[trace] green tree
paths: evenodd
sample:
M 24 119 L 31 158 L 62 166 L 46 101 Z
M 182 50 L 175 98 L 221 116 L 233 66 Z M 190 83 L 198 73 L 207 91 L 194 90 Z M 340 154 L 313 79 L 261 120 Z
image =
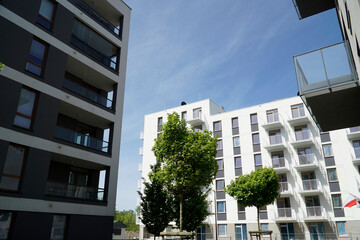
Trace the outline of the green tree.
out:
M 4 65 L 1 61 L 0 64 L 0 73 L 3 68 Z
M 150 182 L 144 182 L 144 193 L 138 192 L 141 198 L 140 211 L 141 216 L 140 218 L 143 224 L 145 225 L 148 232 L 154 234 L 154 240 L 155 240 L 156 236 L 160 236 L 160 232 L 164 230 L 172 219 L 173 214 L 172 205 L 172 199 L 161 182 L 156 179 L 150 179 Z M 160 168 L 160 164 L 155 164 L 157 165 L 151 167 L 154 174 Z
M 196 132 L 186 126 L 185 120 L 180 120 L 178 113 L 168 114 L 168 121 L 162 127 L 159 137 L 155 140 L 155 144 L 152 149 L 157 160 L 162 163 L 161 170 L 150 174 L 150 178 L 155 178 L 164 183 L 170 193 L 179 199 L 179 231 L 183 232 L 183 206 L 185 194 L 192 189 L 206 188 L 211 184 L 217 173 L 218 167 L 215 159 L 217 140 L 211 136 L 211 132 L 206 130 L 203 132 Z
M 258 229 L 260 232 L 260 223 L 259 218 L 260 208 L 269 204 L 272 204 L 279 195 L 278 190 L 279 192 L 280 187 L 277 175 L 273 168 L 262 168 L 245 175 L 240 176 L 234 181 L 232 180 L 230 184 L 225 187 L 225 192 L 236 199 L 242 206 L 255 206 L 257 209 L 257 213 Z
M 127 227 L 126 230 L 129 231 L 139 231 L 139 225 L 136 224 L 136 216 L 135 211 L 131 210 L 127 210 L 119 211 L 116 210 L 114 219 L 123 223 L 128 226 Z
M 209 194 L 210 189 L 206 190 L 202 190 L 201 188 L 194 188 L 189 189 L 184 195 L 183 210 L 183 230 L 190 232 L 195 231 L 197 227 L 201 225 L 206 218 L 208 216 L 212 213 L 208 209 L 209 203 L 207 200 L 208 192 Z M 179 198 L 175 198 L 174 202 L 174 206 L 175 212 L 179 213 L 179 208 L 180 204 L 179 202 Z M 174 214 L 174 220 L 179 228 L 180 225 L 180 219 L 178 214 Z

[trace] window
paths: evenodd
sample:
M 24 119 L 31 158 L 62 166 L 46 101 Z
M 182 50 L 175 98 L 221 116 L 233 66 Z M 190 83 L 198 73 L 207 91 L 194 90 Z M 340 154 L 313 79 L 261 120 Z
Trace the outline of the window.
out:
M 32 42 L 29 55 L 26 66 L 26 70 L 39 76 L 42 76 L 45 65 L 45 62 L 48 48 L 48 44 L 37 38 L 33 38 Z
M 13 214 L 10 212 L 4 212 L 0 211 L 0 239 L 8 239 L 9 231 L 12 219 Z
M 270 144 L 273 145 L 282 143 L 281 132 L 281 130 L 273 130 L 275 131 L 270 131 L 269 134 Z
M 17 191 L 19 187 L 20 179 L 21 179 L 23 166 L 26 150 L 24 147 L 18 145 L 10 144 L 8 148 L 8 151 L 6 157 L 3 171 L 0 183 L 0 188 L 15 191 Z
M 221 121 L 218 121 L 213 123 L 213 127 L 215 132 L 217 131 L 221 131 L 222 129 L 221 125 Z
M 242 166 L 242 164 L 241 157 L 236 157 L 234 158 L 235 164 L 235 168 L 241 168 Z
M 340 221 L 342 222 L 336 222 L 338 235 L 340 237 L 347 237 L 348 235 L 347 226 L 345 221 Z
M 252 138 L 253 144 L 259 144 L 260 143 L 259 134 L 260 133 L 254 133 L 256 134 L 252 134 Z
M 196 125 L 198 126 L 194 126 L 194 131 L 197 132 L 201 132 L 202 130 L 202 125 Z
M 350 130 L 351 133 L 360 131 L 360 126 L 355 126 L 357 127 L 351 127 Z
M 240 141 L 238 136 L 236 137 L 234 137 L 233 140 L 233 146 L 236 147 L 240 147 Z
M 34 115 L 35 111 L 35 107 L 37 99 L 38 93 L 28 88 L 23 87 L 21 90 L 16 114 L 14 120 L 14 125 L 28 129 L 32 128 L 31 127 L 31 125 Z
M 324 157 L 328 157 L 333 156 L 332 148 L 331 144 L 326 144 L 322 146 L 323 148 Z
M 223 148 L 222 139 L 218 140 L 217 141 L 217 146 L 216 150 L 222 150 Z
M 309 132 L 307 126 L 308 125 L 304 125 L 302 126 L 298 126 L 294 128 L 295 131 L 296 141 L 300 141 L 309 139 Z
M 311 148 L 307 147 L 309 148 L 300 148 L 298 149 L 299 163 L 301 165 L 307 164 L 311 164 L 314 163 L 313 156 Z
M 260 213 L 267 213 L 267 206 L 262 206 L 260 209 Z
M 241 213 L 245 212 L 245 207 L 243 206 L 238 202 L 237 201 L 238 212 Z
M 157 131 L 160 132 L 161 131 L 161 127 L 163 122 L 163 118 L 161 117 L 158 118 L 157 127 Z
M 220 202 L 217 202 L 217 212 L 220 213 L 226 213 L 226 202 L 224 201 Z
M 197 109 L 193 109 L 193 119 L 201 119 L 201 112 L 202 112 L 201 108 L 195 108 Z
M 256 170 L 257 168 L 261 168 L 262 166 L 262 159 L 261 154 L 255 154 L 254 157 L 255 166 Z
M 299 104 L 291 106 L 292 116 L 293 118 L 297 118 L 305 116 L 305 113 L 303 104 Z
M 66 220 L 66 216 L 64 215 L 54 215 L 53 218 L 53 222 L 51 231 L 51 235 L 50 240 L 60 240 L 64 239 L 65 231 Z
M 223 191 L 224 184 L 224 180 L 216 180 L 216 191 Z
M 50 30 L 54 20 L 56 6 L 54 0 L 42 0 L 40 8 L 38 15 L 37 22 L 38 23 L 42 26 Z
M 338 182 L 338 180 L 337 173 L 335 168 L 331 169 L 327 169 L 328 179 L 329 182 Z
M 266 112 L 267 116 L 267 122 L 269 123 L 278 122 L 279 120 L 278 114 L 278 110 L 276 109 L 272 109 L 274 110 L 269 110 Z
M 186 120 L 187 118 L 187 112 L 185 111 L 181 113 L 181 119 L 182 119 Z
M 252 124 L 257 124 L 258 123 L 257 114 L 255 113 L 256 114 L 251 114 L 250 116 L 251 124 L 254 125 Z
M 359 159 L 360 157 L 360 142 L 359 140 L 357 141 L 353 141 L 353 145 L 355 153 L 356 160 L 357 159 Z
M 221 160 L 217 160 L 218 168 L 218 170 L 223 170 L 223 168 L 224 164 L 223 159 L 219 159 Z
M 225 224 L 219 224 L 218 227 L 219 236 L 227 236 L 227 225 Z
M 238 124 L 238 118 L 232 118 L 232 128 L 238 128 L 239 127 Z
M 285 167 L 284 154 L 282 151 L 280 152 L 275 152 L 271 153 L 272 163 L 274 168 Z
M 264 231 L 269 231 L 269 227 L 268 223 L 262 223 L 261 226 L 261 230 Z M 266 235 L 262 235 L 264 236 L 268 236 L 268 234 L 264 234 Z
M 340 208 L 341 210 L 342 206 L 342 203 L 341 194 L 333 194 L 335 195 L 331 195 L 332 199 L 333 206 L 334 210 L 336 208 Z

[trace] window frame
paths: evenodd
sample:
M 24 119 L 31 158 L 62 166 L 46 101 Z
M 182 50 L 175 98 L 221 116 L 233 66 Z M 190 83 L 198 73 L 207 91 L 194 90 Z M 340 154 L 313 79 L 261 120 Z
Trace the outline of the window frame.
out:
M 328 182 L 330 183 L 339 182 L 339 180 L 336 168 L 328 168 L 327 170 L 326 168 Z M 336 176 L 336 180 L 330 180 L 330 177 L 329 170 L 334 171 L 335 171 Z
M 10 217 L 11 217 L 9 225 L 7 234 L 6 239 L 9 239 L 9 236 L 11 236 L 12 230 L 13 228 L 15 215 L 16 213 L 12 211 L 4 210 L 0 210 L 0 213 L 4 213 L 5 215 L 7 213 L 11 215 Z
M 274 145 L 281 144 L 282 142 L 282 138 L 281 129 L 277 129 L 269 131 L 269 141 L 270 145 Z M 273 138 L 275 141 L 274 143 L 272 140 Z
M 26 62 L 34 65 L 40 68 L 41 70 L 40 75 L 37 74 L 27 69 L 27 65 L 26 63 L 25 70 L 28 72 L 37 76 L 42 77 L 43 77 L 44 73 L 44 71 L 46 63 L 49 46 L 49 44 L 41 39 L 35 36 L 34 35 L 30 46 L 28 57 Z M 45 49 L 44 54 L 42 60 L 42 65 L 40 65 L 37 63 L 29 59 L 31 48 L 32 42 L 35 41 L 36 41 L 40 43 L 45 46 Z
M 250 114 L 250 121 L 251 125 L 253 125 L 258 124 L 258 120 L 257 113 L 252 113 L 254 114 Z M 252 118 L 255 117 L 255 119 Z M 255 120 L 254 122 L 252 121 Z
M 183 111 L 182 113 L 181 111 L 181 119 L 187 120 L 187 111 Z
M 305 111 L 303 103 L 301 103 L 297 104 L 291 105 L 291 108 L 292 118 L 295 119 L 303 117 L 305 117 L 306 113 L 305 115 Z M 294 116 L 294 112 L 295 110 L 298 114 L 298 116 L 296 117 Z M 301 110 L 301 108 L 303 112 L 303 116 Z
M 40 13 L 41 3 L 40 6 L 38 13 L 38 18 L 42 18 L 45 21 L 49 23 L 50 27 L 48 28 L 39 22 L 38 23 L 38 19 L 36 22 L 43 27 L 49 30 L 51 30 L 54 22 L 56 9 L 57 9 L 57 4 L 55 0 L 47 0 L 53 3 L 52 15 L 50 21 L 44 16 L 41 14 Z M 40 2 L 42 3 L 43 0 Z
M 240 147 L 240 137 L 239 136 L 235 136 L 234 138 L 233 136 L 233 146 L 234 148 L 239 147 Z M 238 139 L 238 145 L 235 145 L 235 139 Z
M 225 180 L 223 179 L 218 179 L 220 180 L 216 180 L 216 191 L 219 192 L 224 192 L 225 182 Z M 218 190 L 218 182 L 222 182 L 222 190 Z
M 217 142 L 217 146 L 216 149 L 217 151 L 222 150 L 223 150 L 223 143 L 222 139 L 218 139 Z M 218 144 L 219 142 L 222 144 Z
M 14 122 L 15 120 L 16 115 L 17 115 L 24 118 L 29 119 L 31 120 L 29 128 L 26 128 L 22 126 L 17 125 L 13 123 L 13 125 L 20 128 L 29 130 L 32 129 L 35 116 L 36 109 L 38 102 L 39 96 L 39 92 L 35 90 L 24 85 L 23 85 L 21 90 L 20 93 L 17 108 L 18 108 L 19 103 L 21 95 L 22 88 L 23 89 L 25 89 L 31 92 L 35 93 L 35 97 L 33 107 L 32 105 L 32 109 L 31 116 L 28 116 L 22 113 L 18 112 L 18 109 L 16 109 L 15 117 L 14 118 Z
M 227 224 L 218 224 L 218 230 L 219 236 L 228 236 L 227 228 Z M 225 228 L 224 227 L 225 233 L 225 235 L 222 235 L 220 231 L 220 226 L 224 226 Z
M 63 235 L 63 239 L 67 239 L 68 224 L 69 220 L 69 216 L 64 214 L 53 214 L 53 219 L 51 231 L 51 233 L 53 229 L 54 217 L 57 216 L 64 216 L 65 218 L 64 230 Z M 49 239 L 51 240 L 51 234 L 50 232 L 50 237 Z
M 20 175 L 18 176 L 12 174 L 8 174 L 4 173 L 5 170 L 3 168 L 3 171 L 1 174 L 2 177 L 5 176 L 9 178 L 14 178 L 19 179 L 18 185 L 16 190 L 4 188 L 0 188 L 0 191 L 17 192 L 19 192 L 20 186 L 21 188 L 21 183 L 24 172 L 25 164 L 26 158 L 27 160 L 28 151 L 28 147 L 21 145 L 13 143 L 9 143 L 7 152 L 4 164 L 4 168 L 5 167 L 7 156 L 9 151 L 9 147 L 12 146 L 19 148 L 21 148 L 25 151 L 24 152 L 21 165 Z
M 262 158 L 261 154 L 254 154 L 254 162 L 255 168 L 258 167 L 262 166 L 261 167 L 263 166 Z M 261 164 L 257 164 L 256 162 L 257 158 L 256 160 L 257 156 L 260 156 Z
M 347 226 L 347 222 L 345 221 L 336 221 L 336 226 L 337 236 L 340 237 L 349 237 L 349 232 Z M 340 235 L 339 232 L 338 223 L 345 223 L 346 231 L 347 234 L 345 235 Z
M 246 209 L 246 207 L 242 205 L 238 202 L 237 203 L 237 209 L 238 213 L 245 213 L 246 211 L 245 207 Z M 243 209 L 242 211 L 240 208 L 241 206 Z
M 235 128 L 239 128 L 238 117 L 235 117 L 231 119 L 232 126 L 233 130 Z M 234 124 L 234 120 L 236 120 L 236 125 Z
M 330 157 L 334 156 L 333 149 L 332 148 L 332 144 L 330 143 L 326 144 L 323 144 L 322 147 L 324 157 Z M 331 155 L 330 153 L 330 155 L 326 155 L 325 152 L 325 148 L 324 147 L 326 146 L 330 146 Z
M 278 110 L 277 108 L 275 109 L 268 110 L 266 111 L 267 123 L 274 123 L 279 122 Z M 271 121 L 269 121 L 269 117 L 271 117 Z
M 258 144 L 260 144 L 260 134 L 258 133 L 253 133 L 252 136 L 252 141 L 253 145 Z M 257 142 L 255 142 L 254 136 L 257 136 L 258 137 Z
M 342 205 L 343 205 L 341 194 L 331 194 L 331 200 L 333 208 L 334 209 L 342 209 Z M 333 198 L 334 196 L 339 197 L 340 201 L 340 206 L 335 206 L 334 202 L 334 198 Z
M 216 121 L 214 122 L 213 123 L 213 131 L 215 132 L 222 131 L 222 126 L 221 121 Z M 218 126 L 218 129 L 215 127 Z
M 227 209 L 226 208 L 226 201 L 217 201 L 216 204 L 217 209 L 217 213 L 226 213 Z M 224 211 L 219 211 L 219 203 L 225 204 L 224 205 Z
M 235 157 L 234 158 L 234 167 L 237 169 L 242 169 L 242 161 L 241 156 L 237 156 Z M 237 159 L 240 159 L 241 166 L 239 167 L 237 167 L 236 162 Z
M 221 165 L 220 163 L 221 167 L 222 168 L 219 167 L 218 170 L 224 170 L 224 160 L 222 159 L 216 159 L 218 166 L 219 166 L 219 163 L 218 162 L 221 161 Z

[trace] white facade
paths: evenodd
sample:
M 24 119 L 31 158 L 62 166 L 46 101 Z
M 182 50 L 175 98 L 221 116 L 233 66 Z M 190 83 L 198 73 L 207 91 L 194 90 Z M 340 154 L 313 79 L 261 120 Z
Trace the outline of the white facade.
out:
M 296 239 L 323 239 L 328 238 L 335 239 L 339 236 L 346 238 L 360 237 L 360 210 L 355 207 L 342 209 L 342 204 L 350 193 L 359 196 L 359 162 L 360 152 L 353 146 L 359 146 L 355 139 L 360 139 L 360 129 L 344 129 L 322 134 L 321 135 L 299 97 L 293 97 L 242 109 L 227 112 L 210 100 L 205 100 L 177 107 L 145 116 L 142 153 L 143 161 L 141 166 L 142 177 L 147 180 L 151 165 L 155 163 L 155 158 L 151 149 L 157 136 L 159 117 L 165 123 L 167 114 L 175 111 L 185 118 L 184 111 L 189 126 L 202 126 L 202 129 L 208 129 L 218 136 L 218 140 L 223 142 L 216 155 L 220 168 L 208 199 L 213 201 L 211 208 L 214 212 L 214 197 L 216 197 L 217 209 L 218 239 L 243 239 L 241 233 L 250 231 L 257 230 L 257 212 L 255 207 L 238 208 L 237 201 L 222 191 L 222 180 L 226 186 L 241 173 L 245 174 L 255 170 L 255 164 L 259 167 L 273 167 L 279 175 L 279 180 L 281 184 L 281 199 L 266 207 L 260 214 L 262 224 L 273 232 L 273 239 Z M 216 234 L 214 230 L 215 216 L 211 215 L 206 221 L 211 227 L 206 227 L 205 234 L 197 236 L 203 238 L 214 239 Z M 193 115 L 194 109 L 201 109 L 201 115 L 195 120 Z M 147 237 L 141 224 L 141 237 Z M 237 142 L 239 136 L 240 147 L 233 147 Z M 238 123 L 236 128 L 236 117 Z M 337 228 L 341 229 L 339 234 Z M 357 158 L 355 149 L 358 153 Z

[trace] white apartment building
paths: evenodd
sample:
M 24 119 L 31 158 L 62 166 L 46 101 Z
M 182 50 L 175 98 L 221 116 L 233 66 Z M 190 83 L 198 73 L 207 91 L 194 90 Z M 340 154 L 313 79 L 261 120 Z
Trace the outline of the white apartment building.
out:
M 168 113 L 177 112 L 192 127 L 196 130 L 210 129 L 218 138 L 218 151 L 216 157 L 219 167 L 216 179 L 213 184 L 212 191 L 209 196 L 212 211 L 217 214 L 209 216 L 205 224 L 198 229 L 197 239 L 241 240 L 249 238 L 249 231 L 257 230 L 257 211 L 255 207 L 245 207 L 238 205 L 236 200 L 224 193 L 223 187 L 227 185 L 239 175 L 249 173 L 257 168 L 268 167 L 273 167 L 279 176 L 280 188 L 280 197 L 273 204 L 262 208 L 260 215 L 261 229 L 273 231 L 272 239 L 360 239 L 360 208 L 342 208 L 343 203 L 350 193 L 359 196 L 360 176 L 360 127 L 338 130 L 324 133 L 320 133 L 299 97 L 294 97 L 227 112 L 209 99 L 184 105 L 145 116 L 144 132 L 139 135 L 143 141 L 143 145 L 140 149 L 140 154 L 144 158 L 139 166 L 143 178 L 147 180 L 151 165 L 155 164 L 156 159 L 151 149 L 158 134 L 162 123 L 166 122 Z M 149 237 L 141 223 L 140 239 Z M 139 189 L 143 185 L 139 180 Z

